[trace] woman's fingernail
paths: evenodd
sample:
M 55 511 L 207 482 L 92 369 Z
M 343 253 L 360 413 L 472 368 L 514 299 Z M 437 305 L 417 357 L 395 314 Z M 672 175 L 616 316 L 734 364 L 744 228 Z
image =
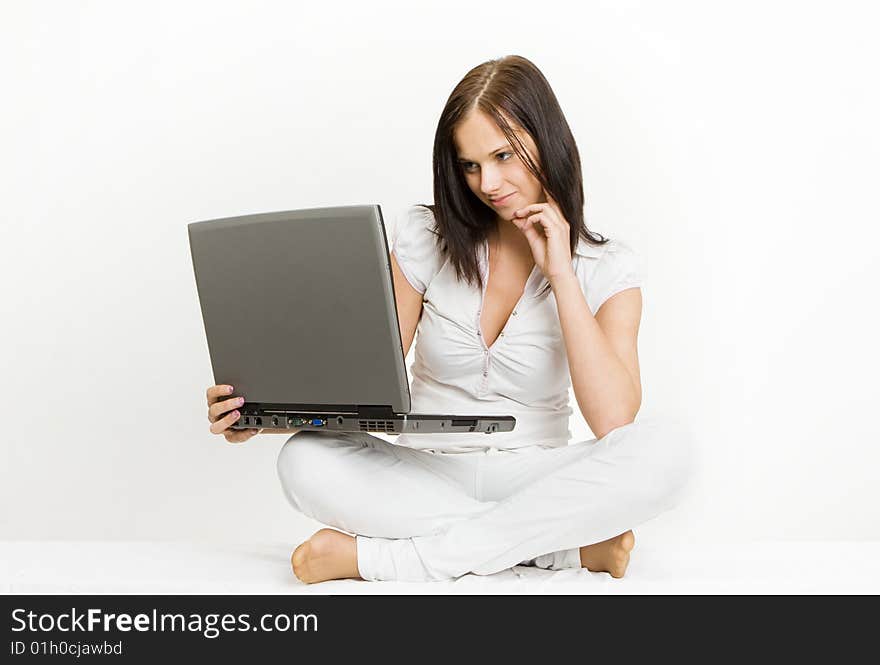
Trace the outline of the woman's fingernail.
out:
M 228 386 L 227 388 L 227 392 L 230 393 L 234 392 L 233 391 L 233 386 Z

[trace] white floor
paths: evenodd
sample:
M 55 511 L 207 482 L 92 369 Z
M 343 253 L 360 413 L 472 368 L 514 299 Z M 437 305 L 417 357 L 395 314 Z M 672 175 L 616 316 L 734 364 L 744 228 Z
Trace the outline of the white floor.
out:
M 489 576 L 466 575 L 454 581 L 418 584 L 345 580 L 305 586 L 292 575 L 289 562 L 291 544 L 226 545 L 202 543 L 158 542 L 0 542 L 0 594 L 323 594 L 853 594 L 880 594 L 880 542 L 775 542 L 662 549 L 635 548 L 627 575 L 620 580 L 585 570 L 549 571 L 520 566 Z

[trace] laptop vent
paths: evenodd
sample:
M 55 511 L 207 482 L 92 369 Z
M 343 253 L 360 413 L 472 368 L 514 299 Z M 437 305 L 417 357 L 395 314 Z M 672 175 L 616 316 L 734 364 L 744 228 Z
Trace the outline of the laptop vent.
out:
M 395 425 L 393 420 L 359 420 L 360 431 L 395 432 Z

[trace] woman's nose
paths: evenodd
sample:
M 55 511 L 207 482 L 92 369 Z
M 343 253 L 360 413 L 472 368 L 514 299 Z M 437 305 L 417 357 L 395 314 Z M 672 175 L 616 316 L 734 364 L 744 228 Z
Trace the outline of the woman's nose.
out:
M 499 173 L 495 170 L 490 168 L 482 170 L 481 189 L 484 194 L 489 195 L 489 194 L 497 191 L 500 181 Z

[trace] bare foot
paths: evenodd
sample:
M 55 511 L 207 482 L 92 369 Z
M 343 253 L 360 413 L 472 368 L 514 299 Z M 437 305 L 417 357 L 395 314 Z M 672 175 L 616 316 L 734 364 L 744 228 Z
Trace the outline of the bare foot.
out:
M 608 572 L 613 578 L 620 578 L 624 575 L 630 559 L 630 551 L 634 548 L 635 541 L 633 532 L 631 530 L 617 536 L 601 542 L 581 547 L 580 552 L 581 565 L 591 571 L 598 572 Z
M 307 541 L 299 545 L 291 555 L 291 564 L 296 577 L 308 584 L 330 580 L 352 578 L 361 579 L 357 564 L 357 549 L 355 537 L 333 529 L 326 528 L 318 531 Z

